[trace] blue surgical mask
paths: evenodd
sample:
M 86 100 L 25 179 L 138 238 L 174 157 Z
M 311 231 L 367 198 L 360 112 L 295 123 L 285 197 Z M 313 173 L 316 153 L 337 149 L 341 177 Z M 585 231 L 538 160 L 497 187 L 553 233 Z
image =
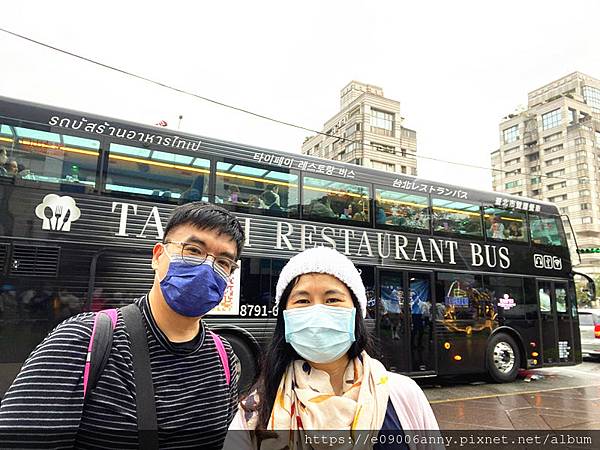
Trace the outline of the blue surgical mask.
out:
M 290 309 L 283 311 L 285 326 L 285 339 L 301 357 L 311 362 L 322 363 L 327 363 L 337 360 L 347 352 L 355 340 L 355 322 L 356 308 L 335 307 L 318 304 L 313 306 Z
M 180 256 L 172 256 L 167 254 L 171 261 L 166 275 L 160 283 L 161 290 L 167 304 L 177 313 L 189 317 L 201 317 L 218 305 L 221 301 L 228 283 L 228 276 L 217 266 L 213 267 L 212 261 L 207 260 L 195 266 L 184 262 Z

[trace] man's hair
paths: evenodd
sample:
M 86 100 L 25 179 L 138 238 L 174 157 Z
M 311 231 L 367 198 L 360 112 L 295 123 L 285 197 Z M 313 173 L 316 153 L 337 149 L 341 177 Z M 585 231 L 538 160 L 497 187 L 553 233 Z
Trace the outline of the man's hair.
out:
M 165 228 L 164 237 L 165 242 L 169 234 L 174 228 L 183 225 L 190 225 L 201 230 L 209 230 L 216 231 L 218 235 L 226 235 L 232 239 L 236 244 L 238 258 L 241 254 L 245 239 L 243 227 L 235 216 L 226 209 L 206 202 L 198 201 L 185 204 L 174 209 Z

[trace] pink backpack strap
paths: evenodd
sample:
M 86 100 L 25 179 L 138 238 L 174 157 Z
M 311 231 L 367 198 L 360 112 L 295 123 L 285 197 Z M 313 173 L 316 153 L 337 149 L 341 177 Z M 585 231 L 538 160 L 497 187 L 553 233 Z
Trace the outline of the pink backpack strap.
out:
M 103 313 L 107 315 L 111 320 L 113 330 L 116 325 L 118 313 L 117 314 L 117 309 L 108 309 L 95 313 L 91 336 L 88 346 L 84 370 L 84 376 L 83 380 L 84 388 L 84 398 L 86 396 L 91 366 L 91 358 L 96 334 L 98 319 L 100 314 Z
M 229 366 L 228 357 L 223 343 L 220 337 L 216 334 L 210 331 L 209 332 L 214 342 L 220 357 L 225 373 L 226 381 L 227 385 L 230 385 L 230 370 Z

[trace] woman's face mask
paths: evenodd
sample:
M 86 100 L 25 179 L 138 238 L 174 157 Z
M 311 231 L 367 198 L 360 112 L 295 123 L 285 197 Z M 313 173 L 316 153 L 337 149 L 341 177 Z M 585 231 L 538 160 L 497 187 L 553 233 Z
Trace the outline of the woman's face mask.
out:
M 336 360 L 345 355 L 355 340 L 355 322 L 356 312 L 350 292 L 346 285 L 335 277 L 329 274 L 311 273 L 300 277 L 291 292 L 287 302 L 286 309 L 283 313 L 285 326 L 285 338 L 301 357 L 311 362 L 320 363 L 328 363 Z
M 318 363 L 329 363 L 341 358 L 349 349 L 355 340 L 355 324 L 356 308 L 351 308 L 328 306 L 321 304 L 317 304 L 313 306 L 291 309 L 283 311 L 285 326 L 285 338 L 292 346 L 300 356 L 308 361 Z

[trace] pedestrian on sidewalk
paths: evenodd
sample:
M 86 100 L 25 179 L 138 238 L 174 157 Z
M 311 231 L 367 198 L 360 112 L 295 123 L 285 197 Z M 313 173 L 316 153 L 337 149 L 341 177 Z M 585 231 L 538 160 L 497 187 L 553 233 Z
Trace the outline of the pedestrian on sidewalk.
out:
M 241 448 L 246 449 L 268 448 L 272 449 L 305 448 L 312 430 L 331 430 L 336 438 L 349 438 L 360 432 L 372 432 L 373 436 L 391 433 L 400 438 L 405 437 L 405 430 L 438 430 L 437 421 L 423 392 L 412 379 L 386 370 L 382 363 L 370 356 L 373 350 L 371 340 L 365 324 L 366 306 L 365 288 L 357 269 L 347 257 L 330 248 L 316 246 L 293 257 L 282 270 L 276 288 L 276 298 L 279 308 L 274 336 L 268 349 L 257 381 L 251 392 L 242 402 L 225 441 L 225 449 Z M 404 444 L 393 448 L 408 448 Z M 354 448 L 350 445 L 339 448 Z
M 210 331 L 201 318 L 221 301 L 230 275 L 236 270 L 244 239 L 243 229 L 237 219 L 225 209 L 203 202 L 196 202 L 176 207 L 164 231 L 164 240 L 153 247 L 151 263 L 155 273 L 153 285 L 148 294 L 114 313 L 115 323 L 107 361 L 94 388 L 89 389 L 86 360 L 97 315 L 93 312 L 79 314 L 59 324 L 31 354 L 3 400 L 0 409 L 0 447 L 87 448 L 185 448 L 220 449 L 238 406 L 238 361 L 229 344 Z

